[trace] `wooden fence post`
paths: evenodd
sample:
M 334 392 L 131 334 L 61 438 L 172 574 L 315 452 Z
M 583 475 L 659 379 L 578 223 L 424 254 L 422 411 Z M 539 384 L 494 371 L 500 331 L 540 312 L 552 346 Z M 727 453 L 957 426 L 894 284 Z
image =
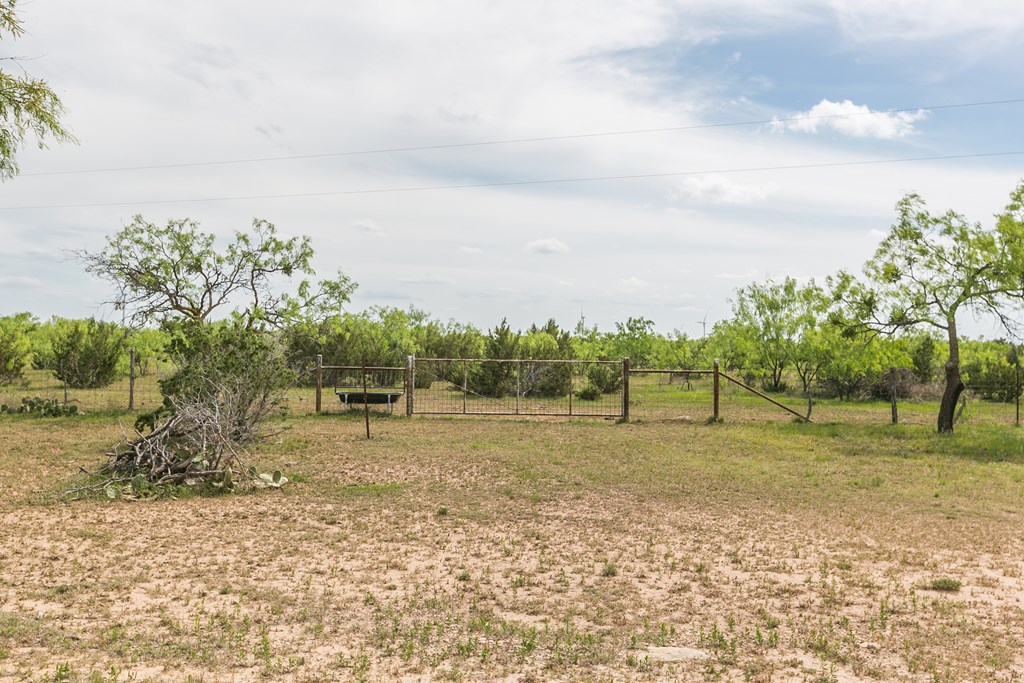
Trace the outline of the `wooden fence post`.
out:
M 713 365 L 713 422 L 720 422 L 720 373 L 719 360 L 714 358 Z
M 316 356 L 316 362 L 315 379 L 316 383 L 315 396 L 315 412 L 321 413 L 322 391 L 323 358 L 321 353 Z
M 1015 366 L 1015 401 L 1016 413 L 1015 424 L 1018 428 L 1020 425 L 1020 407 L 1021 383 L 1020 362 L 1018 357 Z
M 406 384 L 406 416 L 410 418 L 413 414 L 414 408 L 415 376 L 415 355 L 409 355 L 407 361 Z
M 898 424 L 897 396 L 896 395 L 896 370 L 894 367 L 890 367 L 889 375 L 891 407 L 891 423 L 894 425 Z
M 622 419 L 625 423 L 629 421 L 629 392 L 630 360 L 627 356 L 622 359 L 622 375 L 623 379 L 622 384 Z
M 129 371 L 129 387 L 128 410 L 133 410 L 135 401 L 134 400 L 135 376 L 136 354 L 136 349 L 131 347 L 129 357 L 130 366 Z

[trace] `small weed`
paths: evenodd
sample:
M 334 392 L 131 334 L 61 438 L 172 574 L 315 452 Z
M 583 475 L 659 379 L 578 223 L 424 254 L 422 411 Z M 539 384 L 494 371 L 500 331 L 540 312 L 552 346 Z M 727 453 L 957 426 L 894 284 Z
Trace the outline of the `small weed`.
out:
M 605 562 L 601 570 L 601 577 L 613 577 L 618 575 L 618 569 L 615 563 L 611 562 Z
M 537 629 L 534 627 L 530 627 L 522 637 L 520 641 L 519 654 L 520 659 L 524 659 L 534 651 L 537 647 Z
M 61 683 L 76 680 L 77 676 L 69 662 L 64 662 L 56 665 L 53 673 L 48 676 L 44 676 L 40 681 L 47 683 Z
M 927 587 L 934 591 L 956 593 L 962 588 L 962 581 L 948 577 L 940 577 L 931 580 Z

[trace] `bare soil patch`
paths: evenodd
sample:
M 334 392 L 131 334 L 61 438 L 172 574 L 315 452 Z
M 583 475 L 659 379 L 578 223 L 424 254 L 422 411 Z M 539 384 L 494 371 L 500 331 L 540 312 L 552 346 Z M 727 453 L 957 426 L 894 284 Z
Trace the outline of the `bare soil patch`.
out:
M 283 491 L 159 500 L 54 502 L 48 499 L 118 438 L 117 426 L 97 419 L 74 421 L 10 420 L 3 423 L 0 558 L 0 681 L 531 680 L 911 681 L 1020 680 L 1024 675 L 1024 447 L 1017 432 L 965 431 L 953 441 L 936 441 L 923 426 L 894 429 L 781 424 L 727 425 L 399 418 L 376 421 L 373 440 L 364 439 L 360 420 L 332 417 L 294 418 L 256 454 L 262 469 L 282 469 L 294 480 Z

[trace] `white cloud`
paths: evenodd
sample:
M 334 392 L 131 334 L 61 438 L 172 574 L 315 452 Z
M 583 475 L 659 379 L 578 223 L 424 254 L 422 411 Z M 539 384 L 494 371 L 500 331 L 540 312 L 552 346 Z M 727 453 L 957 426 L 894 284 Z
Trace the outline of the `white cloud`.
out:
M 702 203 L 726 205 L 742 205 L 764 200 L 778 190 L 778 186 L 774 184 L 752 185 L 746 185 L 738 183 L 724 176 L 715 174 L 685 178 L 678 186 L 669 192 L 669 199 L 674 200 L 682 199 Z
M 913 124 L 927 117 L 928 113 L 923 110 L 908 112 L 874 112 L 864 105 L 856 105 L 851 101 L 834 102 L 824 99 L 808 111 L 797 114 L 784 120 L 777 119 L 772 122 L 772 128 L 777 131 L 792 131 L 808 133 L 816 133 L 830 129 L 847 136 L 863 138 L 892 139 L 904 138 L 915 132 Z
M 557 238 L 547 238 L 545 239 L 537 239 L 526 244 L 525 249 L 530 252 L 544 254 L 555 254 L 566 253 L 570 250 L 567 245 Z
M 2 276 L 0 279 L 0 286 L 20 288 L 34 288 L 42 286 L 42 282 L 38 279 L 25 276 Z
M 619 286 L 622 288 L 635 290 L 649 286 L 649 283 L 634 276 L 628 276 L 630 277 L 623 278 L 618 281 Z
M 355 194 L 361 191 L 538 179 L 655 174 L 871 160 L 873 150 L 824 144 L 821 135 L 909 135 L 921 124 L 841 102 L 835 91 L 879 107 L 964 101 L 957 93 L 1014 90 L 1017 47 L 991 53 L 971 73 L 971 84 L 949 78 L 968 44 L 994 50 L 1000 35 L 1017 38 L 1023 14 L 1011 0 L 774 0 L 575 0 L 510 3 L 310 0 L 291 7 L 287 33 L 267 0 L 161 4 L 98 0 L 88 3 L 22 2 L 27 34 L 18 43 L 18 53 L 44 56 L 27 67 L 59 90 L 80 146 L 26 147 L 19 155 L 25 175 L 7 183 L 7 205 L 112 203 L 85 209 L 0 213 L 0 274 L 44 281 L 0 306 L 79 317 L 91 311 L 64 293 L 99 302 L 110 295 L 106 286 L 90 282 L 59 247 L 102 249 L 102 239 L 139 211 L 154 222 L 189 214 L 225 239 L 260 215 L 287 232 L 311 235 L 322 275 L 340 267 L 362 285 L 352 307 L 410 301 L 432 312 L 488 326 L 507 313 L 518 327 L 550 317 L 573 322 L 583 304 L 590 322 L 604 326 L 640 314 L 671 330 L 676 291 L 700 292 L 697 304 L 719 318 L 736 279 L 714 277 L 726 269 L 741 281 L 794 263 L 813 264 L 819 277 L 840 267 L 855 271 L 872 250 L 866 232 L 891 224 L 893 203 L 908 189 L 984 221 L 1002 207 L 1020 169 L 987 163 L 869 166 L 458 190 Z M 845 131 L 821 118 L 811 134 L 770 135 L 764 127 L 734 127 L 498 145 L 449 147 L 483 141 L 678 127 L 770 118 L 770 112 L 808 110 L 813 100 L 790 100 L 792 55 L 808 57 L 800 79 L 816 96 L 871 126 Z M 1000 139 L 982 140 L 965 108 L 962 126 L 944 128 L 941 140 L 920 134 L 914 143 L 949 150 L 999 149 Z M 277 161 L 92 174 L 32 176 L 32 172 L 288 157 Z M 324 193 L 318 197 L 133 205 L 136 201 Z M 880 99 L 840 90 L 841 79 L 870 73 Z M 429 146 L 429 150 L 329 157 L 333 153 Z M 942 89 L 920 89 L 921 70 L 933 70 Z M 1015 108 L 987 111 L 1011 130 Z M 24 266 L 28 248 L 52 254 Z M 543 300 L 520 314 L 516 306 L 537 296 Z M 608 301 L 609 289 L 620 289 L 622 304 Z M 501 283 L 514 283 L 522 292 L 498 291 Z M 676 205 L 664 206 L 668 186 Z
M 365 219 L 353 221 L 350 226 L 357 231 L 369 234 L 380 235 L 384 234 L 383 230 L 375 223 L 371 220 Z
M 973 49 L 991 49 L 993 45 L 1017 40 L 1020 31 L 1024 29 L 1024 17 L 1016 0 L 973 0 L 969 3 L 957 0 L 831 0 L 831 4 L 844 31 L 851 40 L 867 43 L 877 43 L 890 40 L 911 41 L 946 40 L 952 50 L 962 50 L 966 44 Z M 951 41 L 956 36 L 962 37 L 960 41 Z

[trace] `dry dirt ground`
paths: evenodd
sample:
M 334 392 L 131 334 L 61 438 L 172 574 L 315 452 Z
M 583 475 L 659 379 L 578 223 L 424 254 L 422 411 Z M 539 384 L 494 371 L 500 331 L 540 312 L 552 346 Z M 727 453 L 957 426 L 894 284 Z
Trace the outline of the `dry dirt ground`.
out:
M 1024 446 L 1018 429 L 968 431 L 940 441 L 926 427 L 886 428 L 818 425 L 656 423 L 617 425 L 600 420 L 379 419 L 368 442 L 359 420 L 334 416 L 297 418 L 271 426 L 282 431 L 252 456 L 262 469 L 282 468 L 293 480 L 280 492 L 135 501 L 53 501 L 81 467 L 94 468 L 120 433 L 113 419 L 5 420 L 0 432 L 0 681 L 646 681 L 1024 681 Z

